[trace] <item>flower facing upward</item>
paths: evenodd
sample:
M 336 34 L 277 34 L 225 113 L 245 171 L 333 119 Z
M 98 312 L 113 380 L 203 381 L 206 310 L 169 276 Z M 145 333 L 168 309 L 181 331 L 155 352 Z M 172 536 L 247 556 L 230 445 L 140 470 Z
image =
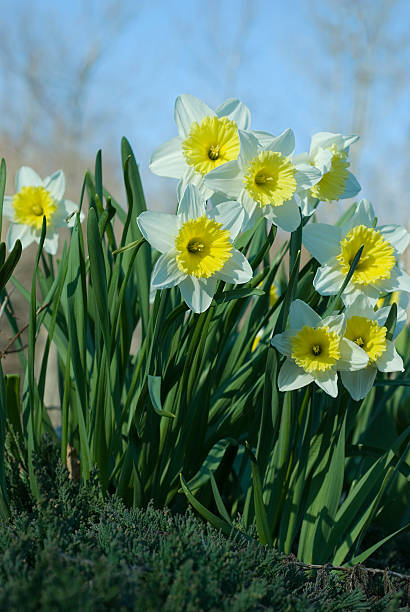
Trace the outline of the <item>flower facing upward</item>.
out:
M 279 351 L 287 357 L 279 372 L 278 385 L 280 391 L 294 390 L 314 382 L 328 394 L 333 397 L 338 396 L 337 371 L 352 371 L 364 368 L 369 360 L 368 355 L 355 343 L 348 339 L 343 337 L 346 325 L 346 320 L 344 314 L 330 316 L 323 319 L 304 302 L 296 299 L 291 305 L 289 316 L 290 329 L 273 337 L 271 343 Z
M 175 240 L 176 258 L 179 269 L 186 274 L 194 276 L 198 278 L 210 278 L 214 273 L 219 271 L 230 258 L 233 246 L 230 240 L 230 231 L 222 229 L 222 225 L 204 215 L 195 219 L 190 219 L 183 224 Z
M 403 362 L 396 350 L 392 341 L 387 338 L 387 329 L 384 325 L 391 307 L 385 307 L 375 311 L 373 306 L 365 296 L 358 296 L 355 300 L 346 310 L 347 323 L 345 333 L 345 337 L 363 349 L 369 357 L 369 361 L 366 367 L 354 372 L 341 372 L 342 382 L 352 396 L 354 400 L 362 400 L 372 388 L 378 370 L 384 372 L 403 371 Z M 406 311 L 398 307 L 396 325 L 393 337 L 394 339 L 404 326 L 406 321 Z
M 182 143 L 183 154 L 187 164 L 202 175 L 206 174 L 215 168 L 229 161 L 235 160 L 238 156 L 239 152 L 239 140 L 237 126 L 235 121 L 230 120 L 226 117 L 206 116 L 200 123 L 194 122 L 191 126 L 188 137 Z
M 336 258 L 339 263 L 342 274 L 347 275 L 353 260 L 356 254 L 362 245 L 364 246 L 359 262 L 352 276 L 352 282 L 356 284 L 365 286 L 378 281 L 390 278 L 391 272 L 396 262 L 394 254 L 394 248 L 382 235 L 379 231 L 364 225 L 359 225 L 354 227 L 348 232 L 340 243 L 340 252 Z
M 242 207 L 236 202 L 222 202 L 215 206 L 210 212 L 206 212 L 206 204 L 195 185 L 188 185 L 181 201 L 176 215 L 150 211 L 146 211 L 140 214 L 137 221 L 142 234 L 152 246 L 162 253 L 155 265 L 152 275 L 151 283 L 153 289 L 164 289 L 178 285 L 183 298 L 191 310 L 197 313 L 204 312 L 210 305 L 216 290 L 218 280 L 239 284 L 248 282 L 253 276 L 252 269 L 245 257 L 233 245 L 233 241 L 239 232 L 242 221 Z
M 326 295 L 334 295 L 339 291 L 358 251 L 363 245 L 363 250 L 356 268 L 342 296 L 343 301 L 347 306 L 361 294 L 365 294 L 375 306 L 381 292 L 386 293 L 397 291 L 410 292 L 410 277 L 398 265 L 398 256 L 407 248 L 410 236 L 403 226 L 387 225 L 375 227 L 375 216 L 371 204 L 363 199 L 357 206 L 355 212 L 346 224 L 339 226 L 332 226 L 320 223 L 306 225 L 303 230 L 303 242 L 312 255 L 320 262 L 321 266 L 317 271 L 313 283 L 319 294 Z
M 23 249 L 34 241 L 39 244 L 44 216 L 46 217 L 46 236 L 44 244 L 44 250 L 51 254 L 56 254 L 58 246 L 58 229 L 65 227 L 73 227 L 75 220 L 73 213 L 77 212 L 78 208 L 76 204 L 63 198 L 65 187 L 65 180 L 64 173 L 60 170 L 43 180 L 39 176 L 35 171 L 28 167 L 23 167 L 18 170 L 16 181 L 16 195 L 4 197 L 4 206 L 3 211 L 5 215 L 11 222 L 7 237 L 7 246 L 10 251 L 18 238 L 21 242 Z M 84 216 L 81 212 L 81 221 Z
M 297 365 L 309 373 L 318 372 L 325 372 L 331 369 L 340 358 L 340 353 L 339 346 L 340 338 L 336 332 L 332 331 L 326 326 L 316 328 L 305 325 L 297 334 L 291 337 L 291 343 L 292 351 L 291 356 Z
M 270 204 L 273 206 L 280 206 L 285 202 L 291 199 L 296 191 L 295 168 L 288 159 L 279 152 L 269 151 L 262 151 L 249 163 L 244 179 L 245 188 L 249 195 L 263 207 Z
M 299 226 L 301 217 L 298 203 L 295 197 L 300 192 L 313 186 L 321 177 L 320 170 L 307 163 L 295 164 L 291 158 L 294 147 L 294 133 L 288 129 L 277 137 L 264 133 L 246 131 L 239 129 L 240 152 L 237 160 L 233 160 L 213 170 L 204 177 L 204 184 L 215 193 L 220 192 L 239 201 L 244 209 L 244 219 L 243 230 L 250 229 L 258 218 L 263 216 L 287 231 L 293 231 Z
M 248 130 L 250 123 L 250 113 L 248 108 L 237 99 L 228 99 L 214 111 L 206 103 L 192 95 L 184 94 L 176 98 L 175 109 L 175 119 L 178 129 L 179 135 L 159 146 L 152 155 L 150 162 L 150 169 L 154 174 L 179 179 L 178 190 L 179 199 L 181 199 L 187 184 L 195 184 L 206 199 L 213 194 L 204 184 L 203 178 L 208 172 L 238 158 L 240 148 L 239 143 L 238 128 Z

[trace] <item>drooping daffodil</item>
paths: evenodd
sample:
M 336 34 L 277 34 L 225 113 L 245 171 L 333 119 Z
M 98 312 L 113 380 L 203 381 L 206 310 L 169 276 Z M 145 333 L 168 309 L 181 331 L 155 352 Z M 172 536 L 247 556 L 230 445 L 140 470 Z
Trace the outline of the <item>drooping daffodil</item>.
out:
M 314 382 L 329 395 L 335 398 L 338 394 L 337 371 L 352 371 L 362 369 L 367 365 L 369 358 L 365 351 L 354 342 L 344 337 L 346 325 L 346 318 L 344 314 L 328 316 L 322 319 L 311 307 L 301 300 L 297 299 L 291 305 L 289 315 L 289 329 L 273 337 L 271 343 L 276 349 L 287 357 L 279 372 L 278 385 L 280 391 L 288 391 L 297 389 Z
M 207 212 L 205 200 L 195 185 L 188 185 L 185 190 L 176 215 L 153 211 L 145 211 L 139 215 L 137 221 L 142 234 L 153 247 L 162 253 L 155 265 L 151 280 L 153 289 L 162 289 L 179 286 L 182 297 L 192 311 L 200 313 L 208 309 L 214 296 L 218 280 L 239 284 L 248 282 L 252 277 L 253 271 L 244 255 L 233 246 L 233 241 L 240 230 L 242 219 L 242 209 L 238 202 L 223 202 L 213 208 L 211 212 Z
M 34 170 L 29 167 L 23 166 L 18 170 L 16 178 L 16 195 L 4 197 L 3 213 L 11 221 L 6 240 L 8 250 L 12 250 L 17 239 L 21 241 L 23 249 L 33 242 L 40 242 L 43 220 L 45 215 L 47 227 L 44 245 L 44 250 L 52 255 L 56 254 L 58 246 L 59 229 L 63 227 L 72 227 L 75 221 L 74 214 L 78 209 L 78 205 L 71 201 L 64 198 L 65 186 L 65 177 L 62 170 L 58 170 L 43 180 Z M 81 212 L 81 218 L 85 216 Z
M 206 103 L 192 95 L 183 94 L 176 99 L 174 116 L 178 129 L 179 135 L 159 146 L 152 155 L 150 162 L 150 168 L 153 173 L 162 176 L 179 179 L 178 192 L 181 199 L 187 184 L 195 184 L 206 198 L 213 194 L 204 186 L 203 177 L 213 169 L 237 158 L 239 153 L 239 144 L 238 129 L 248 129 L 250 124 L 250 111 L 243 103 L 236 99 L 229 99 L 224 102 L 214 111 Z
M 295 163 L 301 163 L 310 164 L 321 171 L 321 179 L 301 196 L 303 211 L 306 215 L 313 213 L 315 201 L 326 201 L 326 202 L 354 197 L 362 188 L 355 177 L 348 169 L 350 165 L 348 159 L 350 146 L 360 138 L 354 135 L 345 136 L 341 134 L 325 132 L 321 132 L 313 135 L 311 142 L 309 153 L 297 154 L 294 159 Z
M 333 295 L 338 293 L 350 268 L 354 258 L 360 248 L 364 247 L 358 264 L 342 296 L 345 305 L 350 305 L 359 294 L 364 294 L 370 299 L 372 306 L 376 304 L 380 294 L 398 291 L 410 292 L 410 276 L 398 266 L 398 257 L 407 248 L 410 238 L 409 234 L 402 225 L 383 225 L 376 227 L 376 219 L 372 205 L 366 200 L 361 200 L 351 218 L 341 226 L 336 226 L 319 223 L 306 225 L 303 230 L 303 243 L 312 255 L 322 265 L 317 271 L 313 281 L 316 291 L 322 295 Z
M 250 229 L 258 218 L 263 216 L 286 231 L 293 231 L 299 226 L 301 218 L 298 202 L 295 196 L 302 190 L 312 187 L 321 177 L 320 170 L 308 164 L 294 164 L 291 158 L 294 148 L 294 134 L 289 128 L 276 138 L 272 135 L 270 141 L 266 136 L 261 140 L 257 138 L 257 132 L 253 133 L 239 130 L 240 149 L 238 158 L 214 169 L 205 176 L 205 185 L 214 192 L 220 192 L 242 204 L 245 212 L 243 230 Z
M 387 329 L 384 325 L 391 307 L 384 307 L 376 311 L 365 296 L 359 296 L 345 311 L 347 321 L 345 333 L 345 337 L 359 346 L 368 354 L 369 361 L 366 367 L 357 371 L 341 371 L 341 378 L 342 382 L 354 400 L 358 401 L 364 398 L 372 388 L 377 372 L 390 372 L 403 371 L 403 360 L 397 352 L 392 341 L 386 337 Z M 404 327 L 406 320 L 406 311 L 399 308 L 396 325 L 392 338 L 396 337 Z

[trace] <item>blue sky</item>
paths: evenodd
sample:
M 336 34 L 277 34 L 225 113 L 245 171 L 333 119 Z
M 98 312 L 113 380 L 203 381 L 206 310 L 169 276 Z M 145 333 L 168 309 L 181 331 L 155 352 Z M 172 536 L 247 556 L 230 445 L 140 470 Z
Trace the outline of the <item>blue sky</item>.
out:
M 354 118 L 354 80 L 357 67 L 351 53 L 355 39 L 362 39 L 361 29 L 371 38 L 375 19 L 387 4 L 381 0 L 358 0 L 365 12 L 365 23 L 360 25 L 347 7 L 354 0 L 337 0 L 322 2 L 308 0 L 200 1 L 160 1 L 131 3 L 134 15 L 118 37 L 106 37 L 107 51 L 92 77 L 92 84 L 84 101 L 86 122 L 93 124 L 83 145 L 89 153 L 102 146 L 104 151 L 118 151 L 121 136 L 126 135 L 136 151 L 149 199 L 174 187 L 173 181 L 152 176 L 148 169 L 149 157 L 154 147 L 177 134 L 173 119 L 174 100 L 181 93 L 192 93 L 215 107 L 227 97 L 238 97 L 251 108 L 253 128 L 278 133 L 290 126 L 295 132 L 297 153 L 308 148 L 311 134 L 317 131 L 351 132 Z M 410 52 L 406 29 L 410 19 L 410 3 L 406 0 L 398 0 L 382 21 L 383 35 L 374 49 L 364 45 L 360 57 L 367 54 L 371 80 L 366 103 L 365 132 L 362 136 L 357 175 L 363 187 L 363 196 L 373 200 L 377 211 L 388 209 L 396 220 L 408 220 L 407 171 L 410 158 L 409 142 L 410 130 L 409 112 L 410 90 L 408 75 Z M 65 67 L 57 64 L 56 46 L 65 46 L 72 58 L 79 57 L 87 46 L 87 38 L 100 28 L 103 36 L 107 26 L 101 23 L 102 8 L 108 2 L 53 2 L 46 0 L 30 3 L 21 0 L 11 4 L 2 0 L 5 22 L 15 26 L 24 10 L 33 10 L 30 29 L 46 32 L 50 51 L 44 79 L 55 79 L 55 96 L 59 96 L 58 81 Z M 318 27 L 318 20 L 324 20 L 336 28 L 333 39 L 329 27 Z M 329 45 L 339 50 L 336 58 L 329 50 Z M 118 4 L 118 11 L 123 9 L 125 0 Z M 84 20 L 84 5 L 88 9 Z

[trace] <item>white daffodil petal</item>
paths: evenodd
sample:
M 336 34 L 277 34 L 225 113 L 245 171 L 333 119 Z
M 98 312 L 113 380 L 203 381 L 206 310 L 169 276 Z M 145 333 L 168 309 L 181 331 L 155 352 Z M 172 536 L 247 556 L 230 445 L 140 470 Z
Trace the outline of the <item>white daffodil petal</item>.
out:
M 293 153 L 295 146 L 295 140 L 294 133 L 292 129 L 288 128 L 278 136 L 273 138 L 269 144 L 264 147 L 265 149 L 280 153 L 285 156 L 289 156 Z
M 225 100 L 216 110 L 217 117 L 227 116 L 231 120 L 235 121 L 237 125 L 238 129 L 247 130 L 250 125 L 251 117 L 249 109 L 241 102 L 238 99 L 232 98 Z
M 280 353 L 290 358 L 292 351 L 291 339 L 298 331 L 292 329 L 276 335 L 272 338 L 271 343 Z
M 289 322 L 290 328 L 295 329 L 300 329 L 304 327 L 304 326 L 317 327 L 322 325 L 322 319 L 310 306 L 300 299 L 295 299 L 292 303 L 290 307 L 289 316 Z
M 182 94 L 177 99 L 175 105 L 175 110 L 174 114 L 180 137 L 184 139 L 188 136 L 192 123 L 195 122 L 200 123 L 205 116 L 215 116 L 215 112 L 204 102 L 195 96 L 188 94 Z
M 195 219 L 204 215 L 206 210 L 206 203 L 196 186 L 192 184 L 188 184 L 185 190 L 181 201 L 179 204 L 177 214 L 181 216 L 184 223 L 190 219 Z
M 236 249 L 233 249 L 232 254 L 230 258 L 219 271 L 214 274 L 219 279 L 229 283 L 235 283 L 240 284 L 248 282 L 253 277 L 253 272 L 249 263 L 243 254 Z
M 305 153 L 298 154 L 293 156 L 292 160 L 294 165 L 305 164 L 310 164 L 310 159 L 309 155 L 306 151 Z
M 325 392 L 332 397 L 337 397 L 338 393 L 337 375 L 337 371 L 329 371 L 329 372 L 317 374 L 314 377 L 314 382 Z
M 345 189 L 342 195 L 339 196 L 339 199 L 345 199 L 354 197 L 361 190 L 361 186 L 353 174 L 348 171 L 347 173 L 348 175 L 345 186 Z
M 222 224 L 223 228 L 229 230 L 232 240 L 234 240 L 240 231 L 245 217 L 245 211 L 242 205 L 236 201 L 225 201 L 217 205 L 214 205 L 208 212 L 208 216 L 217 222 Z
M 323 265 L 338 254 L 340 250 L 341 231 L 340 227 L 319 223 L 310 223 L 303 228 L 302 239 L 304 245 L 314 258 L 318 260 Z
M 250 132 L 238 130 L 239 139 L 240 143 L 240 150 L 238 158 L 238 163 L 241 168 L 246 168 L 250 160 L 252 160 L 258 153 L 258 141 L 256 137 Z
M 43 182 L 43 185 L 46 190 L 48 190 L 52 197 L 58 202 L 63 198 L 66 186 L 65 176 L 63 170 L 58 170 L 50 176 L 46 177 Z
M 188 166 L 186 171 L 178 183 L 177 188 L 177 200 L 180 202 L 182 199 L 187 185 L 191 184 L 196 185 L 203 197 L 206 199 L 206 197 L 202 188 L 204 182 L 203 178 L 201 174 L 196 172 L 193 167 Z
M 345 142 L 352 138 L 351 136 L 345 137 L 338 133 L 320 132 L 313 135 L 311 140 L 310 153 L 312 158 L 320 148 L 328 148 L 334 144 L 338 150 L 343 150 L 346 146 Z
M 397 316 L 395 329 L 393 335 L 394 340 L 400 333 L 406 324 L 407 318 L 407 314 L 406 310 L 398 306 L 397 307 Z M 375 312 L 373 310 L 373 318 L 379 325 L 384 326 L 389 313 L 391 309 L 391 305 L 380 309 Z
M 167 141 L 155 149 L 151 157 L 149 166 L 152 172 L 157 175 L 173 178 L 181 178 L 188 167 L 184 158 L 182 150 L 182 141 L 180 137 L 176 137 Z
M 343 274 L 333 265 L 324 265 L 317 269 L 313 282 L 316 291 L 322 295 L 331 295 L 336 294 L 342 285 L 344 280 Z
M 74 227 L 76 215 L 75 214 L 78 210 L 78 205 L 73 202 L 69 200 L 64 199 L 59 202 L 58 210 L 53 216 L 51 220 L 51 227 L 55 228 L 64 227 Z M 84 213 L 81 212 L 80 217 L 80 223 L 84 218 Z
M 238 162 L 235 159 L 234 161 L 228 162 L 216 168 L 207 174 L 204 178 L 205 185 L 214 192 L 223 192 L 229 197 L 237 197 L 243 188 L 243 179 Z
M 353 144 L 358 141 L 360 137 L 357 135 L 352 135 L 348 136 L 342 136 L 343 142 L 343 148 L 345 149 L 349 147 Z
M 373 307 L 367 295 L 361 294 L 360 293 L 348 307 L 345 312 L 347 320 L 348 319 L 353 316 L 360 316 L 365 317 L 369 319 L 374 319 L 375 312 Z
M 272 134 L 264 131 L 256 130 L 250 130 L 250 133 L 254 135 L 257 139 L 260 147 L 264 148 L 268 146 L 269 146 L 270 142 L 276 137 Z
M 191 276 L 187 276 L 179 285 L 182 297 L 192 311 L 196 313 L 200 313 L 206 311 L 211 304 L 216 288 L 217 280 L 215 276 L 207 279 L 203 278 L 198 278 Z
M 390 278 L 379 283 L 380 288 L 386 292 L 390 292 L 401 291 L 410 292 L 410 278 L 408 274 L 397 266 L 392 269 Z
M 262 213 L 261 209 L 257 203 L 253 200 L 245 190 L 242 191 L 238 198 L 244 209 L 245 214 L 242 229 L 243 233 L 244 232 L 252 228 L 255 224 L 257 219 L 261 217 Z
M 153 288 L 158 289 L 164 289 L 172 287 L 182 282 L 187 275 L 179 269 L 177 264 L 175 252 L 161 254 L 156 262 L 152 274 L 151 283 Z
M 323 318 L 323 325 L 328 327 L 330 331 L 336 332 L 337 334 L 341 336 L 344 334 L 346 326 L 346 318 L 344 314 L 327 316 L 324 320 Z
M 301 209 L 302 214 L 304 217 L 311 216 L 316 210 L 318 200 L 312 197 L 309 191 L 305 191 L 298 194 L 299 200 L 299 205 Z
M 350 282 L 345 290 L 342 295 L 342 300 L 345 306 L 349 307 L 357 300 L 360 295 L 365 295 L 368 301 L 371 305 L 374 308 L 380 295 L 380 290 L 370 285 L 366 286 L 360 285 L 355 285 Z
M 297 203 L 293 198 L 280 206 L 272 206 L 261 208 L 262 214 L 271 220 L 285 231 L 292 232 L 298 228 L 301 222 L 301 216 L 300 209 Z
M 16 192 L 18 193 L 23 187 L 28 186 L 42 186 L 43 182 L 41 178 L 32 168 L 26 166 L 22 166 L 18 171 L 16 177 Z
M 367 366 L 369 358 L 366 352 L 355 343 L 346 338 L 342 338 L 339 344 L 340 358 L 337 363 L 337 369 L 341 371 L 350 371 L 361 370 Z
M 144 211 L 138 216 L 137 221 L 140 230 L 145 239 L 156 249 L 163 253 L 174 249 L 175 245 L 175 239 L 178 233 L 180 221 L 176 215 L 152 211 Z
M 3 215 L 5 215 L 9 220 L 13 221 L 15 212 L 12 204 L 13 198 L 12 196 L 5 196 L 3 202 Z
M 312 375 L 308 374 L 291 359 L 288 358 L 284 363 L 279 373 L 278 380 L 278 387 L 280 391 L 288 391 L 297 389 L 305 386 L 314 380 Z
M 331 167 L 331 164 L 333 156 L 331 150 L 327 149 L 320 148 L 316 153 L 313 161 L 313 165 L 317 167 L 324 174 L 330 171 Z
M 401 357 L 397 352 L 392 342 L 387 340 L 386 343 L 386 350 L 383 354 L 375 363 L 378 369 L 383 372 L 387 372 L 404 371 L 403 361 Z
M 298 164 L 296 167 L 295 178 L 297 185 L 297 190 L 305 190 L 311 187 L 317 183 L 322 178 L 322 174 L 320 170 L 314 166 L 309 165 L 305 164 Z
M 16 240 L 20 240 L 23 249 L 30 245 L 34 240 L 34 232 L 30 226 L 23 225 L 15 223 L 12 223 L 10 226 L 7 234 L 6 243 L 8 251 L 12 250 L 15 244 Z
M 343 371 L 340 373 L 342 382 L 344 386 L 348 391 L 353 399 L 353 400 L 358 401 L 362 400 L 370 391 L 373 385 L 376 376 L 377 370 L 375 367 L 369 366 L 356 372 L 348 371 Z
M 44 242 L 44 250 L 50 254 L 50 255 L 54 255 L 57 253 L 59 236 L 58 232 L 54 232 L 49 235 L 48 233 L 46 236 Z M 40 238 L 39 236 L 35 236 L 35 240 L 38 244 L 40 242 Z
M 404 226 L 396 225 L 384 225 L 376 227 L 388 242 L 393 246 L 398 254 L 403 253 L 406 249 L 410 241 L 410 235 L 407 231 Z

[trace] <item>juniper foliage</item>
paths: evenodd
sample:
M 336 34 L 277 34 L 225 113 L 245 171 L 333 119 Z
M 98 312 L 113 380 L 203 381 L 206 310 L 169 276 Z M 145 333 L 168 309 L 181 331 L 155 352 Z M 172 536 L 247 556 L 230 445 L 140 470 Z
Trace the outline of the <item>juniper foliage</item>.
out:
M 84 486 L 70 480 L 51 441 L 43 440 L 40 454 L 34 462 L 40 490 L 40 501 L 36 502 L 31 495 L 28 480 L 11 455 L 7 467 L 7 478 L 11 501 L 11 518 L 0 523 L 0 610 L 80 610 L 84 611 L 119 610 L 173 611 L 226 610 L 237 612 L 256 610 L 299 611 L 352 610 L 393 611 L 403 609 L 403 595 L 391 581 L 385 594 L 382 581 L 370 581 L 359 573 L 348 579 L 326 569 L 308 573 L 296 565 L 294 559 L 262 546 L 254 539 L 238 533 L 228 539 L 208 525 L 202 524 L 189 510 L 185 515 L 173 514 L 168 510 L 155 509 L 151 503 L 146 510 L 128 509 L 117 496 L 103 496 L 96 475 Z

